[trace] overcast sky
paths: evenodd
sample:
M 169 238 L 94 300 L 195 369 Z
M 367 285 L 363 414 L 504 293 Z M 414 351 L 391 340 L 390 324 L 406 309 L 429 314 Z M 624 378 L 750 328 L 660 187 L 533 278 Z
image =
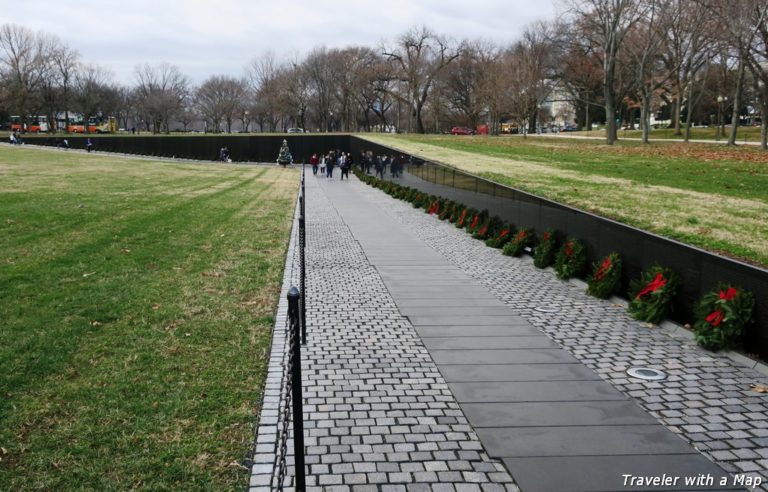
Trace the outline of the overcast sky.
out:
M 438 32 L 460 38 L 483 38 L 502 43 L 516 40 L 526 25 L 537 20 L 554 18 L 556 0 L 389 0 L 385 2 L 362 0 L 79 0 L 69 2 L 56 0 L 0 1 L 2 23 L 14 23 L 55 34 L 80 52 L 84 61 L 97 63 L 111 69 L 120 83 L 133 84 L 133 68 L 140 63 L 168 62 L 177 66 L 197 84 L 213 74 L 242 75 L 246 64 L 260 53 L 271 50 L 280 58 L 299 58 L 316 46 L 339 47 L 354 45 L 378 46 L 382 41 L 392 40 L 413 26 L 424 24 Z

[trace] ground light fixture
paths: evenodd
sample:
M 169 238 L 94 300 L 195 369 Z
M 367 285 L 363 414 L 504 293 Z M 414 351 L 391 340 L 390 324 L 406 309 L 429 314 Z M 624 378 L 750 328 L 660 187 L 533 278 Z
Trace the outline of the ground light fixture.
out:
M 543 313 L 556 313 L 560 311 L 560 307 L 556 305 L 541 305 L 534 308 L 535 311 Z
M 626 372 L 630 377 L 637 378 L 648 381 L 657 381 L 666 379 L 667 375 L 662 371 L 651 368 L 645 367 L 634 367 L 627 370 Z

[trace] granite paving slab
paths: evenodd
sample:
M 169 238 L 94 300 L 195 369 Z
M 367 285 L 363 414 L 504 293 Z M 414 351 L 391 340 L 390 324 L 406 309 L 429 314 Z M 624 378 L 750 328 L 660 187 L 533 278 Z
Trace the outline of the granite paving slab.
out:
M 689 491 L 702 490 L 712 491 L 737 490 L 745 489 L 733 486 L 733 478 L 699 454 L 667 455 L 654 456 L 644 455 L 634 455 L 619 456 L 603 455 L 584 457 L 546 457 L 504 458 L 504 462 L 513 474 L 523 490 L 542 491 L 567 490 L 573 492 L 663 491 L 672 489 Z M 631 485 L 633 478 L 659 477 L 660 485 Z M 659 470 L 675 469 L 674 474 L 658 474 Z M 708 476 L 712 477 L 712 485 L 695 485 L 696 481 L 709 483 Z M 723 478 L 729 485 L 719 486 Z M 686 485 L 686 480 L 691 481 L 692 485 Z
M 543 381 L 466 382 L 449 382 L 450 389 L 460 403 L 499 402 L 549 402 L 572 401 L 596 401 L 617 400 L 621 401 L 626 399 L 621 393 L 600 380 L 587 380 L 576 383 L 569 381 Z
M 435 337 L 424 339 L 423 341 L 426 347 L 431 350 L 438 350 L 497 349 L 519 349 L 560 348 L 552 340 L 545 336 L 541 335 L 537 336 L 529 336 L 517 337 L 509 336 L 479 337 L 468 339 L 465 337 Z
M 578 363 L 531 363 L 527 364 L 481 364 L 468 366 L 464 365 L 441 365 L 440 370 L 447 382 L 492 382 L 496 381 L 503 382 L 513 380 L 520 382 L 535 381 L 583 381 L 600 379 L 593 371 Z M 425 344 L 431 339 L 425 338 Z
M 596 422 L 606 425 L 644 425 L 653 424 L 657 422 L 635 403 L 627 400 L 591 401 L 564 401 L 555 406 L 548 402 L 511 402 L 484 404 L 468 403 L 462 405 L 462 409 L 475 428 L 488 427 L 533 427 L 556 426 L 577 426 L 592 425 Z

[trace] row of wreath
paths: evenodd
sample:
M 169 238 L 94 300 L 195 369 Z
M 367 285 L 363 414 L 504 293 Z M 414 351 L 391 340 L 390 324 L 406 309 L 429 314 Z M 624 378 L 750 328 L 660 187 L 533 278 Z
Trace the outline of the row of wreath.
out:
M 396 198 L 411 202 L 413 206 L 454 224 L 491 247 L 500 248 L 505 255 L 519 256 L 528 249 L 532 254 L 535 266 L 542 269 L 553 265 L 557 278 L 564 279 L 583 277 L 588 268 L 586 251 L 581 241 L 570 237 L 558 246 L 555 231 L 547 230 L 538 235 L 530 228 L 517 228 L 495 216 L 490 216 L 487 210 L 480 211 L 440 197 L 429 195 L 415 189 L 360 173 L 359 178 Z M 696 310 L 696 320 L 693 326 L 696 340 L 703 347 L 712 350 L 731 348 L 739 342 L 746 328 L 752 321 L 754 298 L 753 293 L 722 282 L 718 288 L 706 294 L 701 300 Z M 672 301 L 679 290 L 680 282 L 678 275 L 670 269 L 655 265 L 630 284 L 628 311 L 634 318 L 658 325 L 672 310 Z M 620 286 L 622 262 L 618 253 L 612 253 L 592 265 L 587 277 L 587 294 L 607 300 Z

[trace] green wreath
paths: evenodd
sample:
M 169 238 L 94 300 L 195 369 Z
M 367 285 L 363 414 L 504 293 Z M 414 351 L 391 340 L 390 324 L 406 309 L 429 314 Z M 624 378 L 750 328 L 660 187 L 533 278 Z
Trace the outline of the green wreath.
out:
M 556 237 L 554 232 L 551 228 L 543 232 L 539 242 L 534 251 L 534 266 L 542 269 L 552 265 L 555 259 L 556 249 Z
M 588 294 L 601 299 L 608 299 L 618 288 L 620 283 L 621 277 L 622 264 L 620 256 L 614 252 L 605 257 L 600 263 L 593 263 L 593 271 L 587 280 L 588 285 L 587 290 Z
M 505 223 L 500 226 L 498 232 L 496 233 L 487 240 L 486 241 L 486 245 L 490 247 L 498 248 L 502 248 L 511 238 L 514 232 L 514 228 L 510 223 Z
M 483 224 L 479 227 L 477 229 L 473 235 L 474 238 L 479 239 L 485 241 L 485 240 L 494 236 L 502 225 L 501 219 L 497 216 L 493 216 L 486 219 Z
M 482 225 L 489 217 L 489 213 L 487 209 L 480 212 L 475 214 L 470 222 L 467 226 L 467 232 L 474 235 L 474 234 Z
M 438 216 L 440 220 L 445 220 L 449 219 L 455 208 L 457 206 L 455 202 L 451 201 L 447 201 Z
M 672 302 L 679 288 L 679 278 L 672 270 L 658 266 L 654 266 L 631 283 L 630 296 L 630 302 L 628 308 L 630 315 L 639 320 L 655 324 L 659 324 L 668 314 L 672 309 Z
M 462 229 L 468 226 L 471 221 L 477 213 L 476 209 L 470 208 L 464 208 L 455 223 L 455 227 Z
M 587 265 L 586 252 L 582 243 L 577 239 L 572 238 L 565 241 L 557 254 L 555 262 L 555 268 L 556 276 L 563 280 L 582 276 Z
M 520 228 L 516 233 L 505 245 L 502 250 L 503 255 L 519 257 L 523 252 L 525 247 L 532 245 L 535 238 L 533 231 L 529 228 Z
M 436 197 L 431 203 L 427 209 L 426 208 L 426 213 L 432 215 L 439 214 L 441 210 L 445 207 L 445 199 Z
M 754 296 L 751 292 L 726 284 L 720 283 L 718 288 L 706 294 L 700 302 L 695 312 L 696 318 L 694 325 L 695 338 L 698 344 L 707 349 L 715 351 L 734 347 L 739 343 L 746 328 L 753 321 Z

